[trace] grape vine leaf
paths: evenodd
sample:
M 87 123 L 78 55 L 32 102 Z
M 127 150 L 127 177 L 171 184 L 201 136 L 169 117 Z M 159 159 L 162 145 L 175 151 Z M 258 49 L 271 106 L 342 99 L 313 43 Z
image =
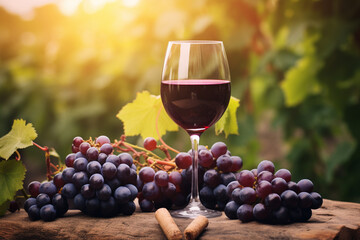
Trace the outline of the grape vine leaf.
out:
M 124 126 L 124 131 L 125 135 L 130 136 L 141 135 L 144 139 L 147 137 L 153 137 L 156 139 L 158 139 L 166 133 L 166 131 L 178 131 L 178 127 L 176 123 L 168 116 L 163 107 L 160 96 L 151 95 L 148 91 L 144 91 L 137 94 L 136 99 L 132 102 L 125 105 L 119 112 L 116 116 L 123 122 Z
M 24 166 L 21 161 L 16 161 L 15 159 L 11 159 L 7 161 L 1 161 L 0 164 L 0 187 L 1 185 L 0 194 L 0 205 L 1 205 L 8 200 L 12 200 L 17 190 L 22 189 L 23 185 L 23 181 L 25 176 L 26 170 Z
M 26 121 L 22 119 L 16 119 L 13 123 L 12 128 L 9 133 L 0 138 L 0 157 L 1 157 L 7 160 L 17 149 L 25 148 L 32 145 L 32 140 L 34 140 L 37 136 L 37 134 L 31 123 L 26 124 Z
M 222 131 L 223 133 L 224 131 L 226 139 L 229 134 L 234 134 L 238 135 L 238 131 L 237 118 L 236 112 L 240 104 L 240 100 L 234 97 L 231 97 L 230 100 L 227 110 L 225 111 L 223 115 L 218 121 L 215 125 L 215 131 L 216 135 L 219 135 Z

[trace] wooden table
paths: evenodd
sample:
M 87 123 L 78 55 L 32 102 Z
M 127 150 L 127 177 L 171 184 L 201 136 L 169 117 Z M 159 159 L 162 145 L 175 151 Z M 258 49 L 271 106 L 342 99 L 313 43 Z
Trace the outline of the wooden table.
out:
M 166 239 L 154 216 L 154 213 L 143 213 L 138 210 L 131 216 L 120 216 L 110 219 L 106 219 L 89 217 L 76 210 L 70 210 L 64 217 L 51 222 L 43 222 L 42 220 L 31 222 L 23 208 L 20 212 L 9 214 L 0 219 L 0 239 L 102 239 Z M 224 214 L 220 217 L 209 219 L 209 225 L 200 237 L 200 239 L 249 239 L 253 240 L 258 239 L 360 239 L 360 204 L 327 200 L 324 200 L 323 206 L 319 209 L 313 211 L 313 215 L 309 221 L 305 223 L 297 223 L 286 225 L 269 225 L 252 222 L 244 224 L 237 220 L 229 220 Z M 180 219 L 176 218 L 175 221 L 182 232 L 192 219 Z

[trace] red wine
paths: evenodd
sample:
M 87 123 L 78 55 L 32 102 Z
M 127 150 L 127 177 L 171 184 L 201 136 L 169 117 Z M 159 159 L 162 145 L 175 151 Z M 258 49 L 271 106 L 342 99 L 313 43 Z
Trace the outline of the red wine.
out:
M 183 128 L 190 134 L 197 133 L 195 134 L 200 134 L 215 123 L 222 115 L 227 108 L 230 98 L 231 93 L 230 80 L 217 80 L 195 79 L 193 80 L 166 80 L 161 82 L 161 96 L 164 107 L 168 114 L 177 124 Z

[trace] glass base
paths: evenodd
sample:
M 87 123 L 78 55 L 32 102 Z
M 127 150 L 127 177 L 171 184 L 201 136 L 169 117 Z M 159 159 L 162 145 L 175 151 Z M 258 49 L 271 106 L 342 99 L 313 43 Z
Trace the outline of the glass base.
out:
M 222 215 L 222 212 L 206 208 L 199 202 L 194 201 L 194 202 L 189 203 L 184 209 L 175 210 L 170 212 L 170 213 L 173 217 L 184 218 L 195 218 L 200 215 L 202 215 L 208 218 L 218 217 Z

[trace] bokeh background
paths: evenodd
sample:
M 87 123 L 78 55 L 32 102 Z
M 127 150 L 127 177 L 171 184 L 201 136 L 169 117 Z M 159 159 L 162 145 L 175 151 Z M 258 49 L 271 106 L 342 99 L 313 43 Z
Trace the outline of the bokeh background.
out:
M 113 140 L 123 134 L 122 122 L 114 116 L 125 104 L 134 100 L 137 92 L 147 90 L 159 96 L 162 67 L 168 40 L 197 39 L 223 40 L 226 49 L 232 75 L 232 96 L 239 98 L 241 103 L 238 113 L 239 135 L 219 136 L 211 129 L 203 134 L 201 143 L 210 146 L 216 141 L 226 142 L 232 154 L 242 156 L 245 169 L 251 169 L 264 159 L 273 160 L 277 168 L 285 167 L 292 171 L 294 180 L 309 178 L 314 181 L 316 189 L 325 197 L 332 199 L 360 202 L 360 1 L 342 0 L 162 0 L 11 0 L 0 0 L 0 136 L 9 132 L 14 118 L 22 118 L 33 124 L 38 134 L 37 143 L 55 148 L 63 159 L 70 152 L 72 140 L 77 135 L 87 138 L 105 134 Z M 45 160 L 42 152 L 33 147 L 22 151 L 23 159 L 28 170 L 26 181 L 45 179 Z M 165 142 L 181 151 L 187 151 L 190 147 L 187 134 L 182 130 L 164 135 Z M 141 137 L 128 137 L 129 141 L 138 144 L 143 143 Z

